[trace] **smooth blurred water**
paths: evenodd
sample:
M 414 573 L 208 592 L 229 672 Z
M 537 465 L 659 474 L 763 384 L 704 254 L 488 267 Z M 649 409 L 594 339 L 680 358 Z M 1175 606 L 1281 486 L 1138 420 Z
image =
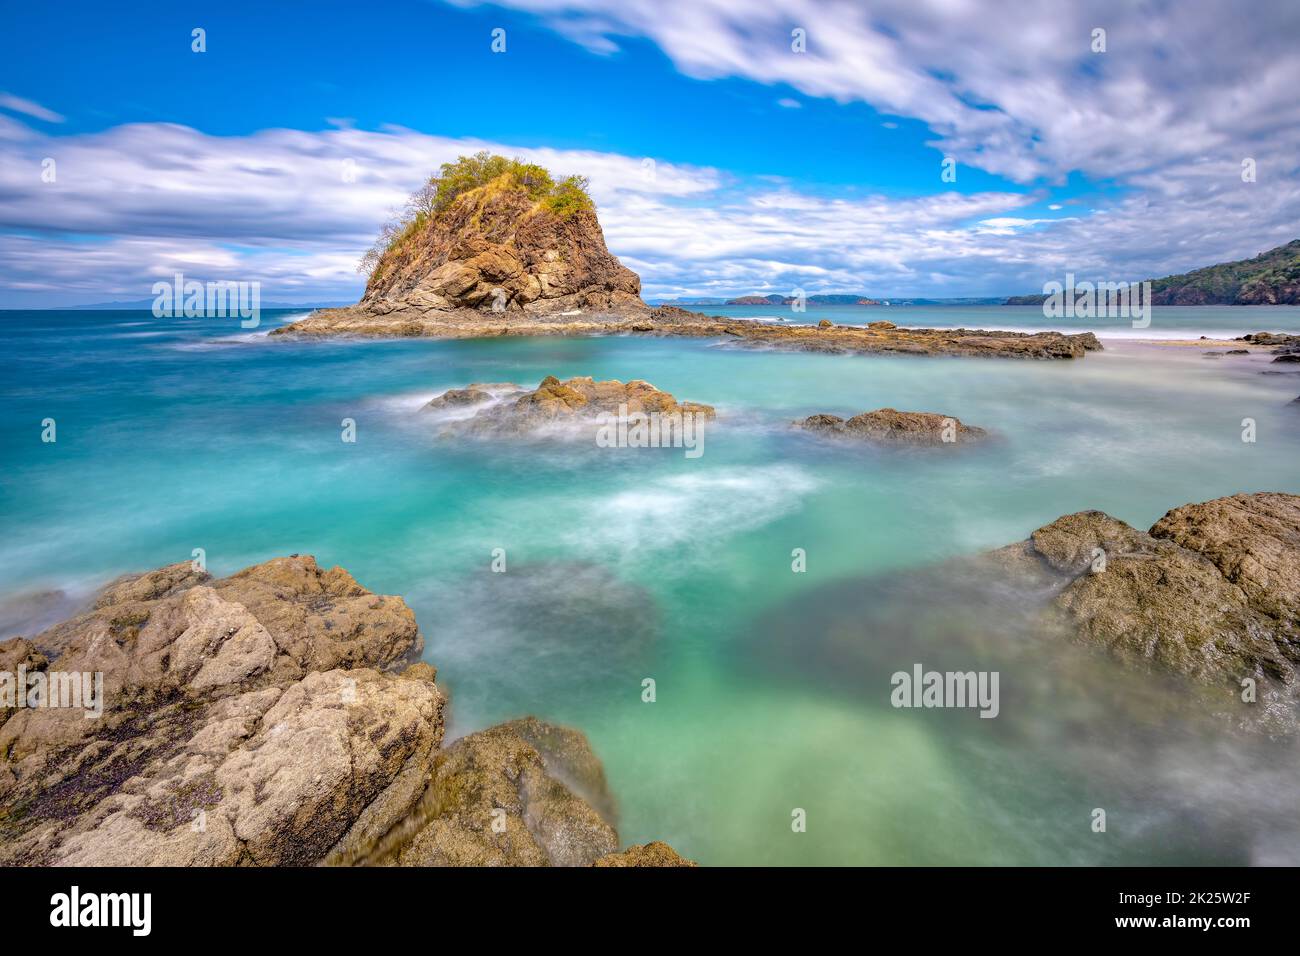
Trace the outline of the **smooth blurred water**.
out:
M 1300 491 L 1300 377 L 1262 355 L 1205 358 L 1200 350 L 1108 339 L 1106 351 L 1068 362 L 785 354 L 690 340 L 626 338 L 291 342 L 262 334 L 292 315 L 270 314 L 255 334 L 220 319 L 155 319 L 146 312 L 0 312 L 1 603 L 28 603 L 31 591 L 64 590 L 70 603 L 119 573 L 185 560 L 200 546 L 217 575 L 293 551 L 344 566 L 371 590 L 403 595 L 417 613 L 431 660 L 452 697 L 453 735 L 527 712 L 579 727 L 591 737 L 621 804 L 620 834 L 628 843 L 661 838 L 706 863 L 1091 863 L 1300 861 L 1294 749 L 1287 745 L 1240 746 L 1192 724 L 1164 725 L 1161 748 L 1079 692 L 1069 705 L 1030 695 L 995 720 L 890 709 L 889 673 L 925 657 L 892 643 L 891 623 L 928 604 L 957 619 L 966 612 L 953 595 L 894 586 L 932 562 L 1016 541 L 1061 514 L 1096 507 L 1144 528 L 1173 506 L 1241 491 Z M 644 380 L 719 410 L 698 460 L 671 449 L 603 449 L 584 444 L 444 440 L 420 406 L 440 390 L 481 380 L 536 384 L 546 374 Z M 820 410 L 845 415 L 884 406 L 945 413 L 995 432 L 994 442 L 935 453 L 839 448 L 791 431 L 790 421 Z M 1152 325 L 1168 338 L 1297 328 L 1296 309 L 1158 309 Z M 1024 327 L 1042 318 L 1030 309 L 909 310 L 888 315 L 907 324 Z M 1057 658 L 1006 659 L 1007 679 L 1028 685 Z M 1089 661 L 1070 673 L 1066 687 L 1124 681 Z M 1089 812 L 1100 805 L 1112 814 L 1108 834 L 1091 833 Z M 808 811 L 808 832 L 791 832 L 792 808 Z M 491 573 L 492 549 L 505 548 L 508 572 Z M 56 419 L 58 442 L 41 443 L 44 418 Z M 807 551 L 807 573 L 791 572 L 793 548 Z M 341 442 L 342 419 L 356 420 L 357 443 Z M 1242 443 L 1242 419 L 1256 420 L 1258 441 Z M 640 700 L 645 677 L 657 681 L 657 702 Z
M 1045 318 L 1042 306 L 938 306 L 912 305 L 870 306 L 824 305 L 808 301 L 804 312 L 795 312 L 792 306 L 703 306 L 693 307 L 706 314 L 793 324 L 811 324 L 824 318 L 841 325 L 863 325 L 883 319 L 905 327 L 1034 331 L 1052 330 L 1068 332 L 1089 331 L 1110 338 L 1150 339 L 1184 339 L 1230 337 L 1256 331 L 1300 333 L 1300 310 L 1289 307 L 1187 307 L 1154 309 L 1149 324 L 1134 328 L 1133 318 L 1116 316 L 1084 318 L 1076 317 Z

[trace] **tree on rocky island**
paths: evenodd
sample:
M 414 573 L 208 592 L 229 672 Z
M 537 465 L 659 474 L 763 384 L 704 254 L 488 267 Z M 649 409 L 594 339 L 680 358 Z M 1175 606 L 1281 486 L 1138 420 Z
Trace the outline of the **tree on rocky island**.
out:
M 455 201 L 466 193 L 491 184 L 497 188 L 520 190 L 556 217 L 567 218 L 586 208 L 594 210 L 595 205 L 589 194 L 589 180 L 584 176 L 572 175 L 556 181 L 548 170 L 540 165 L 481 151 L 470 156 L 459 156 L 456 161 L 442 164 L 439 171 L 412 193 L 400 210 L 394 210 L 392 218 L 382 226 L 376 241 L 358 263 L 358 272 L 370 276 L 389 250 L 420 230 L 430 220 L 450 208 Z

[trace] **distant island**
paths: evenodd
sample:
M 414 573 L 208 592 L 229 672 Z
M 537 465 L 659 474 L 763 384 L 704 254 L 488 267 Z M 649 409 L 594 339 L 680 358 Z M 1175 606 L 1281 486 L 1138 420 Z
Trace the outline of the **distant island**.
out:
M 982 305 L 1002 305 L 1007 301 L 1002 297 L 966 297 L 938 298 L 892 297 L 876 299 L 859 294 L 818 294 L 805 297 L 805 302 L 819 305 L 844 306 L 927 306 L 948 305 L 959 306 Z M 743 305 L 772 306 L 791 305 L 796 299 L 792 296 L 771 294 L 742 296 L 733 298 L 707 297 L 662 298 L 653 300 L 654 305 L 691 306 L 726 306 Z
M 1186 273 L 1151 280 L 1152 304 L 1164 306 L 1233 305 L 1300 305 L 1300 238 L 1251 258 L 1205 267 Z M 1006 305 L 1041 305 L 1047 297 L 1043 293 L 1010 297 L 1004 301 Z
M 91 304 L 55 307 L 49 311 L 135 311 L 152 309 L 156 301 L 154 297 L 140 299 L 102 302 Z M 321 301 L 309 303 L 297 303 L 270 301 L 259 304 L 262 309 L 291 309 L 306 310 L 337 307 L 349 304 L 341 301 Z
M 886 304 L 879 300 L 848 294 L 819 294 L 804 297 L 804 301 L 815 304 L 836 305 L 875 306 Z M 788 305 L 796 302 L 796 297 L 772 294 L 744 296 L 726 300 L 723 305 Z

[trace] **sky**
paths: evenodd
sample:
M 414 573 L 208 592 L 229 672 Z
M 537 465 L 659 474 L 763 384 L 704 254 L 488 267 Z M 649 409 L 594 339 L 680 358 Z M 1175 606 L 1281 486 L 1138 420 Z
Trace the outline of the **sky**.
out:
M 192 280 L 260 281 L 263 302 L 354 301 L 365 286 L 356 264 L 384 221 L 442 163 L 482 148 L 588 176 L 609 249 L 641 276 L 645 298 L 848 292 L 880 297 L 994 296 L 1034 292 L 1068 272 L 1095 281 L 1138 280 L 1252 255 L 1300 237 L 1300 3 L 1295 0 L 1104 0 L 1088 3 L 945 0 L 509 0 L 499 3 L 427 0 L 277 2 L 270 0 L 3 3 L 5 28 L 0 39 L 0 308 L 39 308 L 150 298 L 152 284 L 179 271 Z

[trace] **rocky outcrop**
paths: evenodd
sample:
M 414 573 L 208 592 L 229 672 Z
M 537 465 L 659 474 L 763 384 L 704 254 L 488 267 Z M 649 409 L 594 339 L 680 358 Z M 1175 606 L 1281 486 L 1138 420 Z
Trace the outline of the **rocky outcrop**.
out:
M 1294 720 L 1295 697 L 1300 693 L 1300 496 L 1275 493 L 1237 495 L 1173 509 L 1144 533 L 1100 512 L 1085 512 L 1061 518 L 1031 535 L 1031 554 L 1068 581 L 1053 600 L 1053 611 L 1076 639 L 1139 666 L 1156 668 L 1204 683 L 1240 689 L 1241 680 L 1249 677 L 1278 692 L 1270 702 L 1280 709 L 1290 708 Z
M 802 429 L 831 437 L 857 439 L 874 443 L 933 446 L 974 442 L 986 437 L 988 433 L 983 429 L 967 425 L 952 417 L 934 413 L 897 411 L 891 408 L 884 408 L 843 419 L 831 414 L 815 414 L 795 424 Z
M 761 322 L 700 314 L 672 306 L 662 306 L 644 313 L 593 312 L 574 315 L 425 310 L 407 307 L 382 314 L 362 308 L 325 310 L 272 331 L 273 336 L 320 338 L 339 336 L 373 337 L 486 338 L 518 336 L 646 335 L 721 339 L 736 345 L 843 354 L 992 357 L 1046 359 L 1073 359 L 1103 348 L 1094 333 L 1022 332 L 958 329 L 910 329 L 873 324 L 865 327 L 839 325 L 828 327 Z
M 382 256 L 372 274 L 361 302 L 351 312 L 381 316 L 397 312 L 442 313 L 463 309 L 499 314 L 541 314 L 571 311 L 649 311 L 640 298 L 640 278 L 609 253 L 595 211 L 586 207 L 562 216 L 504 177 L 461 195 L 445 209 L 416 224 Z
M 751 645 L 755 662 L 769 673 L 811 679 L 819 691 L 840 690 L 859 700 L 880 692 L 890 674 L 920 661 L 937 670 L 1002 672 L 1002 716 L 991 724 L 1028 739 L 1049 732 L 1051 751 L 1115 734 L 1142 735 L 1158 750 L 1174 734 L 1192 734 L 1191 727 L 1287 737 L 1300 730 L 1300 495 L 1261 493 L 1236 495 L 1172 509 L 1146 532 L 1096 510 L 1064 515 L 1005 548 L 917 568 L 835 582 L 766 612 Z
M 613 802 L 606 788 L 603 771 L 583 734 L 529 718 L 497 726 L 462 738 L 437 755 L 426 785 L 412 808 L 397 819 L 394 827 L 369 846 L 345 841 L 334 853 L 337 862 L 415 866 L 586 866 L 615 851 L 619 842 L 612 821 Z M 590 793 L 591 803 L 578 792 Z M 604 815 L 594 805 L 605 807 Z
M 442 749 L 445 700 L 431 665 L 411 662 L 423 646 L 413 613 L 400 598 L 371 594 L 341 568 L 321 569 L 312 557 L 296 555 L 265 562 L 218 581 L 186 562 L 115 581 L 100 594 L 90 610 L 32 637 L 0 641 L 0 672 L 39 674 L 51 688 L 60 675 L 102 674 L 96 709 L 88 698 L 70 707 L 4 706 L 0 718 L 0 863 L 15 865 L 295 865 L 397 861 L 421 864 L 496 863 L 586 865 L 618 849 L 612 804 L 599 762 L 580 733 L 529 719 L 493 728 Z
M 1254 345 L 1269 346 L 1300 346 L 1300 335 L 1282 333 L 1257 332 L 1238 337 L 1235 341 L 1243 341 Z
M 483 406 L 473 416 L 452 421 L 445 430 L 450 433 L 483 436 L 523 435 L 554 427 L 596 423 L 602 415 L 617 415 L 623 409 L 630 415 L 691 416 L 705 420 L 714 419 L 715 411 L 711 406 L 692 402 L 679 402 L 671 395 L 642 380 L 634 380 L 624 383 L 616 380 L 596 381 L 591 377 L 576 377 L 563 381 L 550 375 L 532 391 L 517 385 L 471 385 L 463 389 L 453 389 L 433 399 L 425 409 L 436 411 L 459 405 Z
M 507 397 L 518 395 L 528 390 L 514 383 L 474 383 L 466 387 L 450 389 L 434 397 L 423 407 L 426 412 L 452 412 L 471 409 Z

